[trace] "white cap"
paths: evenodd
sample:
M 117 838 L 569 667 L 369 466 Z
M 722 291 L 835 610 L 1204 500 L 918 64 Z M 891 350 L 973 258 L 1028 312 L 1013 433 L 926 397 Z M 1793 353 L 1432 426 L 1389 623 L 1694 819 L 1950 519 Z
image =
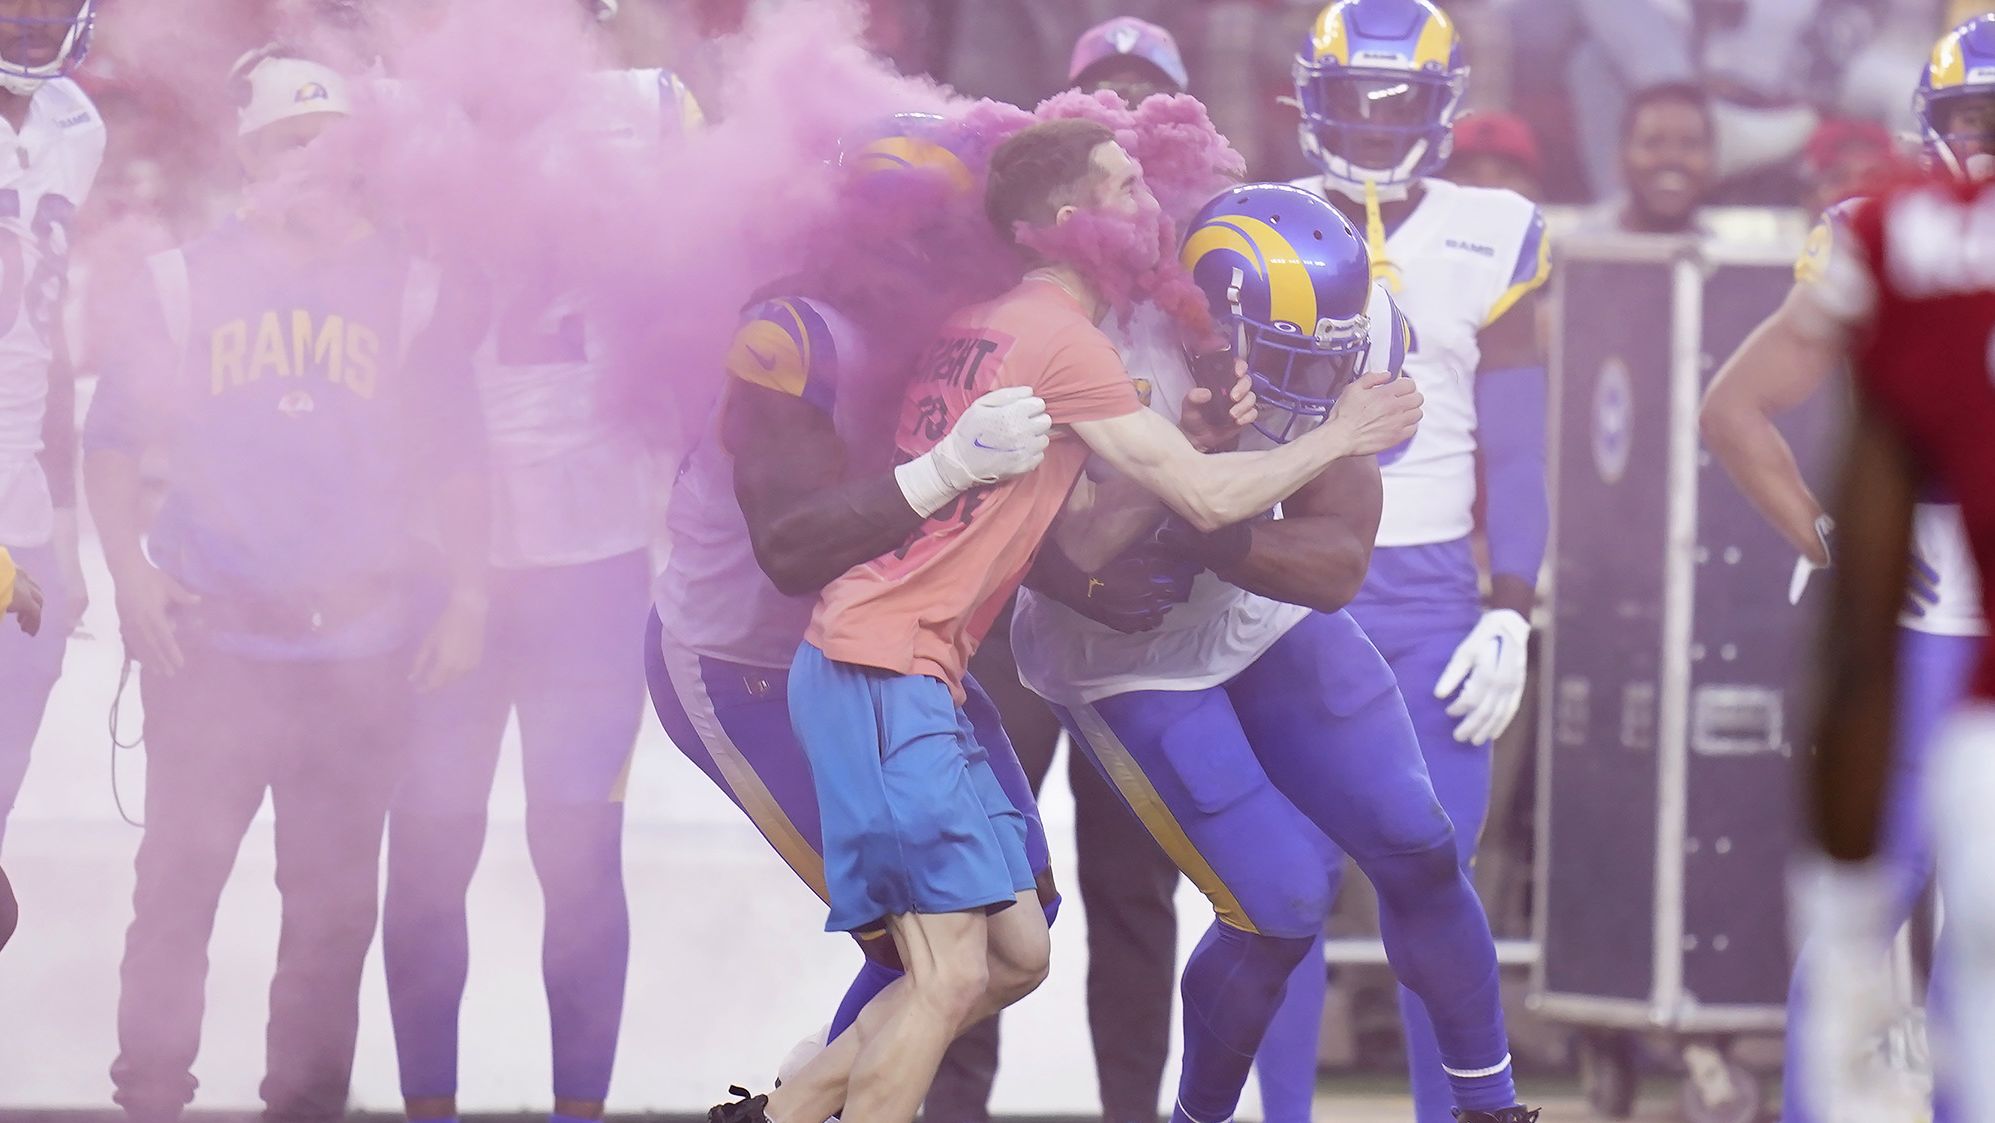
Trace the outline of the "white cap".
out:
M 353 110 L 346 80 L 336 71 L 320 63 L 273 53 L 266 49 L 245 55 L 235 66 L 234 81 L 238 83 L 239 136 L 246 136 L 284 119 L 321 113 L 348 115 Z

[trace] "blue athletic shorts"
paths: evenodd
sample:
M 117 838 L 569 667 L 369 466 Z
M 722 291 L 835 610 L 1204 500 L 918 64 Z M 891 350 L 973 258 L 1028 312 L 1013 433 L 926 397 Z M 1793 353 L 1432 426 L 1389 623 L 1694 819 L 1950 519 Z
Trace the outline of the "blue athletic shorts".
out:
M 830 914 L 827 931 L 857 931 L 905 913 L 935 914 L 1003 908 L 1037 885 L 1027 849 L 1027 820 L 1005 792 L 969 720 L 940 680 L 836 662 L 807 642 L 799 648 L 789 676 L 790 718 L 809 761 L 818 797 Z

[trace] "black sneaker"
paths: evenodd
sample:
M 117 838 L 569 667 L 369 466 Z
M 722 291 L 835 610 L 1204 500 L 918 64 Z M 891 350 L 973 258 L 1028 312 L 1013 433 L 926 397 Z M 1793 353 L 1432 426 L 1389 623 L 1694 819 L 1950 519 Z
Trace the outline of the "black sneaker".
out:
M 1458 1123 L 1537 1123 L 1540 1113 L 1539 1109 L 1530 1109 L 1517 1105 L 1494 1112 L 1454 1110 L 1453 1114 Z
M 707 1116 L 708 1123 L 769 1123 L 765 1111 L 769 1098 L 765 1095 L 750 1095 L 745 1088 L 730 1085 L 729 1094 L 740 1098 L 736 1102 L 720 1104 L 711 1108 Z

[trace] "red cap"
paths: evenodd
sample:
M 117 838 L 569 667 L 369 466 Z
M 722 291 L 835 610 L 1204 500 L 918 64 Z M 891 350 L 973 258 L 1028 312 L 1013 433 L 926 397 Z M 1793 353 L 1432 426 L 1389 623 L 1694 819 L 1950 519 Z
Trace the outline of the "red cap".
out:
M 1519 164 L 1535 179 L 1542 177 L 1542 159 L 1538 143 L 1529 124 L 1517 115 L 1500 111 L 1478 111 L 1464 117 L 1453 126 L 1453 154 L 1458 157 L 1469 155 L 1492 155 L 1507 158 Z
M 1827 118 L 1809 136 L 1804 149 L 1804 163 L 1810 175 L 1820 175 L 1841 152 L 1850 147 L 1870 148 L 1888 157 L 1896 156 L 1896 148 L 1891 133 L 1881 124 L 1868 120 L 1849 118 Z

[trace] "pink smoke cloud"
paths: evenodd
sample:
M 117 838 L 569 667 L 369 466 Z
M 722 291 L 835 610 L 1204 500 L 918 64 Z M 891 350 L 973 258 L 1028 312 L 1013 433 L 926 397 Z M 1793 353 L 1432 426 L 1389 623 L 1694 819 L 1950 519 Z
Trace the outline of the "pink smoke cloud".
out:
M 1082 212 L 1055 228 L 1020 228 L 1018 240 L 1048 259 L 1076 266 L 1095 286 L 1125 322 L 1137 303 L 1154 301 L 1177 324 L 1186 345 L 1200 352 L 1221 346 L 1207 302 L 1178 260 L 1178 227 L 1212 197 L 1244 176 L 1244 160 L 1216 130 L 1203 105 L 1187 95 L 1156 95 L 1132 109 L 1115 93 L 1068 91 L 1045 100 L 1034 112 L 1040 120 L 1085 119 L 1107 126 L 1140 167 L 1153 199 L 1130 219 Z

